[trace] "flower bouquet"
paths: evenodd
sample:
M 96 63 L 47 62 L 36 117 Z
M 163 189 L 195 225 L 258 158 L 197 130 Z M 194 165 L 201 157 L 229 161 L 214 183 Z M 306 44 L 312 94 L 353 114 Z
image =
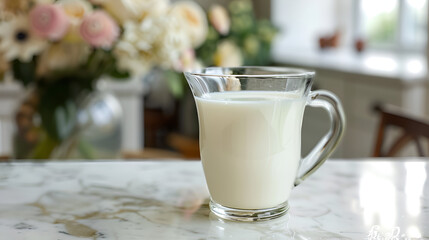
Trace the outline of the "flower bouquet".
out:
M 49 158 L 57 148 L 73 135 L 79 120 L 79 99 L 94 91 L 97 81 L 106 76 L 116 79 L 125 79 L 143 76 L 154 67 L 165 69 L 180 69 L 183 64 L 183 56 L 192 49 L 199 47 L 206 40 L 207 22 L 204 11 L 194 2 L 182 1 L 171 4 L 166 0 L 15 0 L 0 1 L 0 75 L 10 75 L 25 86 L 30 92 L 16 114 L 17 130 L 17 139 L 25 144 L 16 144 L 18 158 Z
M 182 54 L 182 69 L 187 70 L 204 66 L 211 66 L 234 67 L 243 65 L 252 66 L 270 64 L 270 60 L 271 44 L 277 33 L 277 28 L 268 20 L 262 19 L 262 20 L 255 18 L 252 2 L 249 0 L 234 0 L 229 3 L 227 8 L 217 4 L 212 5 L 208 11 L 207 18 L 208 24 L 207 37 L 203 44 Z M 186 82 L 181 73 L 175 74 L 174 69 L 169 71 L 168 76 L 169 86 L 173 95 L 179 98 L 183 96 L 187 87 Z

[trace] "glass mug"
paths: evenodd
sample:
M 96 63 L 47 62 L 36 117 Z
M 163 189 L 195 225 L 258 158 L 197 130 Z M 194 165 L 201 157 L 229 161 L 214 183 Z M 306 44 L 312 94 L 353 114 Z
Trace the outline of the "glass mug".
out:
M 288 201 L 291 190 L 320 167 L 337 146 L 344 132 L 345 122 L 344 113 L 340 102 L 334 94 L 324 90 L 310 91 L 316 73 L 300 69 L 277 67 L 245 67 L 229 68 L 211 67 L 191 72 L 184 73 L 195 99 L 198 114 L 200 135 L 200 151 L 203 168 L 211 199 L 210 208 L 215 215 L 225 219 L 243 221 L 256 221 L 272 219 L 285 215 L 289 208 Z M 301 128 L 305 106 L 320 107 L 326 109 L 330 116 L 331 126 L 329 131 L 305 158 L 301 158 Z

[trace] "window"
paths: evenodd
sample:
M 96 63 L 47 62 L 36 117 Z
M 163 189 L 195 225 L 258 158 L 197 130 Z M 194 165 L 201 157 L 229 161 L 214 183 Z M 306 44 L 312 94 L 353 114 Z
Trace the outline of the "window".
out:
M 398 15 L 398 0 L 361 0 L 360 5 L 360 10 L 361 22 L 363 30 L 363 34 L 366 39 L 370 44 L 377 45 L 394 45 L 395 41 L 395 36 L 397 35 Z
M 405 10 L 408 10 L 404 14 L 404 19 L 405 25 L 403 29 L 403 43 L 407 46 L 417 45 L 423 48 L 427 40 L 427 15 L 428 17 L 427 4 L 428 4 L 427 0 L 406 0 L 405 3 Z
M 362 37 L 366 40 L 369 47 L 402 51 L 410 51 L 423 50 L 427 40 L 427 0 L 354 0 L 358 2 L 357 25 L 357 30 L 356 37 Z
M 319 48 L 318 39 L 322 36 L 329 36 L 338 31 L 341 35 L 340 46 L 346 48 L 353 48 L 355 40 L 361 38 L 365 40 L 367 49 L 371 49 L 403 52 L 418 51 L 423 52 L 426 46 L 427 34 L 428 0 L 298 0 L 272 0 L 271 16 L 273 21 L 279 28 L 281 42 L 288 46 L 304 49 Z

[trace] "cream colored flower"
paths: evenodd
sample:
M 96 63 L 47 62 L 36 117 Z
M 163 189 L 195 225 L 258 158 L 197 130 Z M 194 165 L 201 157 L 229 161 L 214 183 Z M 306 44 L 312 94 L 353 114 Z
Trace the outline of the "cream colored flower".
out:
M 214 55 L 214 64 L 217 66 L 228 67 L 232 67 L 241 66 L 243 63 L 242 55 L 240 50 L 238 46 L 233 42 L 228 40 L 223 40 L 217 47 L 216 51 Z
M 92 7 L 90 3 L 86 1 L 82 0 L 60 0 L 55 3 L 62 7 L 67 15 L 72 19 L 76 20 L 76 19 L 80 20 L 81 19 L 85 16 L 92 12 Z
M 84 41 L 81 36 L 79 32 L 79 24 L 73 23 L 71 23 L 68 30 L 66 34 L 63 38 L 62 41 L 70 43 L 79 43 L 84 42 Z
M 231 77 L 227 77 L 226 86 L 226 90 L 229 91 L 240 91 L 241 89 L 241 84 L 240 80 L 237 77 L 233 76 L 229 76 Z
M 104 0 L 100 3 L 107 12 L 108 12 L 120 23 L 124 23 L 130 20 L 136 21 L 140 21 L 149 15 L 153 15 L 157 16 L 162 17 L 167 13 L 169 4 L 168 0 Z
M 145 73 L 152 67 L 156 65 L 166 68 L 171 68 L 178 64 L 182 51 L 190 48 L 190 42 L 186 33 L 180 29 L 180 23 L 170 16 L 160 17 L 155 17 L 150 15 L 138 24 L 131 21 L 124 24 L 124 31 L 114 50 L 114 53 L 118 60 L 118 65 L 122 70 L 126 70 L 136 75 L 141 75 Z
M 93 12 L 93 8 L 91 4 L 84 0 L 60 0 L 55 3 L 62 7 L 70 20 L 70 25 L 68 31 L 64 37 L 63 40 L 70 43 L 77 43 L 84 42 L 80 35 L 79 31 L 79 27 L 82 21 L 83 17 Z
M 0 50 L 3 54 L 5 59 L 9 61 L 16 59 L 23 61 L 30 61 L 34 55 L 36 55 L 43 51 L 48 45 L 46 41 L 37 36 L 30 31 L 29 26 L 28 18 L 24 16 L 17 16 L 9 21 L 1 23 L 0 28 Z
M 205 40 L 207 35 L 208 29 L 207 21 L 205 13 L 201 7 L 197 3 L 190 1 L 180 1 L 173 4 L 171 11 L 172 15 L 176 16 L 185 32 L 190 36 L 192 46 L 195 48 L 201 45 Z
M 230 27 L 230 19 L 228 13 L 226 9 L 220 5 L 216 4 L 217 5 L 212 6 L 209 11 L 209 20 L 210 22 L 219 34 L 223 35 L 227 35 L 229 33 Z
M 47 50 L 42 53 L 39 59 L 37 70 L 38 75 L 45 75 L 50 72 L 58 70 L 73 69 L 77 67 L 86 61 L 90 53 L 90 48 L 87 44 L 83 43 L 74 43 L 60 42 L 51 45 Z

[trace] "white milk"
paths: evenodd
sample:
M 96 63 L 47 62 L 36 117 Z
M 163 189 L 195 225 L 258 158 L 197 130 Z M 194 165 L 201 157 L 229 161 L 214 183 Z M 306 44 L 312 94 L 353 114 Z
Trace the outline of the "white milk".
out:
M 293 94 L 282 92 L 254 91 L 243 91 L 239 92 L 224 92 L 207 94 L 200 98 L 196 97 L 200 127 L 200 147 L 203 166 L 208 186 L 212 199 L 223 206 L 244 209 L 258 209 L 274 207 L 284 202 L 288 199 L 295 180 L 300 159 L 301 145 L 301 130 L 305 99 Z

